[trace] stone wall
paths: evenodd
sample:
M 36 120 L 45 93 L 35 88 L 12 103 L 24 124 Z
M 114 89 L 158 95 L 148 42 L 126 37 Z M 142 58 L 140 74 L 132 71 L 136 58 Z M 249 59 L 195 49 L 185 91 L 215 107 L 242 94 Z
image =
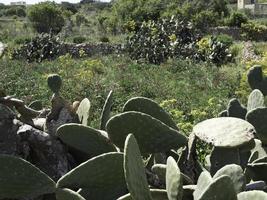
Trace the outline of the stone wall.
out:
M 60 53 L 62 55 L 64 55 L 68 53 L 75 57 L 79 57 L 82 55 L 88 56 L 99 55 L 107 55 L 116 53 L 119 54 L 124 50 L 124 46 L 120 44 L 99 43 L 97 44 L 86 43 L 78 44 L 70 43 L 66 43 L 61 46 Z

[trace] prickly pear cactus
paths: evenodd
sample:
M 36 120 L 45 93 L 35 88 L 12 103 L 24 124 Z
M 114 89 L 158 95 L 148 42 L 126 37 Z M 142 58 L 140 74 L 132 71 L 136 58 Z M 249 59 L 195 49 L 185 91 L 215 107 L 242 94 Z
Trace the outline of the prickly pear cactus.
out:
M 257 139 L 253 140 L 255 141 L 255 145 L 253 149 L 251 149 L 251 155 L 248 161 L 250 163 L 251 163 L 256 160 L 260 158 L 266 157 L 267 155 L 267 148 L 263 146 L 261 141 Z
M 144 165 L 139 148 L 139 147 L 135 138 L 134 135 L 131 134 L 126 137 L 124 152 L 125 152 L 124 159 L 124 165 L 125 177 L 129 192 L 133 198 L 133 199 L 138 200 L 152 200 L 145 172 Z
M 168 157 L 167 161 L 166 176 L 166 187 L 168 198 L 170 200 L 182 200 L 183 196 L 183 179 L 178 166 L 176 162 L 172 157 Z
M 219 118 L 215 118 L 203 121 L 196 125 L 193 129 L 193 131 L 198 138 L 217 147 L 228 148 L 238 148 L 244 146 L 248 144 L 254 139 L 255 129 L 251 124 L 244 120 L 236 118 L 228 117 L 223 117 Z
M 12 156 L 4 155 L 0 155 L 0 199 L 10 198 L 14 199 L 29 198 L 34 198 L 44 194 L 54 193 L 56 185 L 54 181 L 36 167 L 30 163 L 20 158 Z
M 106 126 L 108 119 L 109 121 L 111 109 L 113 102 L 113 91 L 111 90 L 108 95 L 106 99 L 105 103 L 102 110 L 101 116 L 100 129 L 102 130 L 106 130 Z
M 248 192 L 243 192 L 238 194 L 237 196 L 238 200 L 266 200 L 267 198 L 267 194 L 265 192 L 261 191 L 246 191 Z
M 224 175 L 222 176 L 221 176 L 212 180 L 209 185 L 207 185 L 203 191 L 197 195 L 194 192 L 194 200 L 215 200 L 213 199 L 220 200 L 237 200 L 237 198 L 236 191 L 235 191 L 233 183 L 229 176 Z M 198 183 L 197 186 L 198 188 L 200 183 Z
M 256 136 L 261 140 L 263 144 L 267 144 L 267 108 L 258 108 L 254 109 L 249 112 L 248 113 L 246 117 L 247 121 L 253 125 L 255 127 L 256 131 Z
M 210 162 L 211 164 L 210 171 L 213 176 L 218 170 L 227 165 L 232 164 L 240 165 L 241 162 L 239 152 L 237 149 L 232 149 L 220 148 L 216 147 L 211 151 Z
M 177 149 L 187 144 L 187 138 L 176 130 L 173 129 L 156 119 L 147 114 L 133 111 L 129 111 L 115 116 L 110 119 L 107 124 L 107 130 L 109 137 L 113 143 L 122 149 L 123 148 L 125 139 L 128 134 L 131 133 L 135 136 L 138 142 L 140 149 L 142 153 L 150 153 L 165 152 L 171 149 Z
M 242 105 L 240 103 L 237 99 L 233 98 L 235 99 L 230 100 L 227 108 L 228 112 L 226 113 L 228 113 L 228 117 L 233 117 L 242 119 L 246 119 L 245 118 L 247 111 L 247 109 Z
M 261 180 L 267 182 L 267 176 L 266 172 L 267 168 L 267 163 L 265 159 L 265 162 L 261 162 L 261 158 L 262 159 L 261 157 L 259 161 L 259 159 L 256 160 L 252 163 L 248 163 L 247 168 L 249 175 L 252 179 L 252 180 L 256 181 L 260 181 Z
M 57 131 L 57 135 L 63 142 L 64 143 L 71 147 L 84 153 L 90 158 L 94 156 L 97 156 L 104 153 L 111 152 L 116 152 L 116 148 L 115 147 L 109 140 L 109 139 L 102 135 L 101 132 L 93 128 L 78 124 L 72 123 L 74 124 L 66 124 L 59 127 Z
M 83 197 L 76 192 L 73 191 L 69 189 L 58 189 L 56 192 L 56 199 L 59 200 L 86 200 Z
M 88 120 L 90 112 L 91 103 L 90 103 L 89 99 L 85 98 L 86 99 L 83 99 L 80 103 L 78 108 L 76 112 L 78 116 L 80 123 L 86 126 L 88 125 Z
M 169 200 L 167 196 L 167 194 L 166 190 L 156 189 L 150 189 L 150 194 L 151 192 L 152 198 L 154 200 Z M 128 194 L 126 195 L 125 195 L 117 199 L 118 200 L 136 200 L 130 195 L 132 194 Z
M 247 76 L 248 80 L 248 82 L 250 86 L 253 90 L 255 89 L 259 89 L 263 94 L 265 97 L 267 94 L 267 79 L 263 74 L 262 67 L 259 65 L 254 65 L 249 71 Z
M 252 91 L 248 98 L 247 106 L 247 110 L 249 111 L 257 108 L 264 107 L 265 107 L 264 102 L 264 96 L 260 90 L 256 89 Z
M 156 174 L 160 180 L 161 181 L 165 184 L 166 182 L 166 165 L 164 164 L 155 164 L 154 166 L 153 164 L 151 171 L 152 169 L 152 172 Z
M 200 175 L 197 182 L 197 186 L 193 194 L 194 198 L 195 199 L 199 199 L 200 197 L 206 189 L 212 182 L 212 178 L 209 172 L 205 171 L 203 171 Z
M 178 128 L 175 123 L 171 118 L 169 114 L 155 102 L 153 100 L 143 97 L 136 97 L 127 101 L 125 105 L 124 104 L 123 112 L 131 111 L 135 111 L 145 113 L 161 121 L 172 128 L 178 130 Z
M 62 85 L 62 81 L 61 77 L 57 74 L 53 74 L 49 75 L 47 79 L 47 83 L 49 87 L 53 93 L 59 93 L 60 89 Z
M 127 189 L 124 176 L 123 165 L 123 153 L 107 153 L 93 158 L 83 163 L 75 168 L 58 180 L 57 187 L 60 188 L 80 188 L 84 191 L 79 192 L 85 199 L 89 198 L 96 200 L 113 200 L 125 194 Z
M 246 184 L 246 178 L 242 168 L 238 165 L 232 164 L 224 167 L 217 171 L 215 175 L 214 174 L 213 179 L 215 179 L 223 175 L 226 175 L 230 177 L 233 183 L 235 190 L 237 194 L 245 190 Z

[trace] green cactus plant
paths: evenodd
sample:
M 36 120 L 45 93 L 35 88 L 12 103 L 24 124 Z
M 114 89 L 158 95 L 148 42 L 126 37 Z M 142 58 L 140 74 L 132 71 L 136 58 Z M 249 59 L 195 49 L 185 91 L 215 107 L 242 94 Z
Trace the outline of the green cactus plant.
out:
M 203 121 L 197 124 L 193 129 L 193 133 L 200 139 L 206 142 L 211 144 L 216 147 L 227 148 L 238 148 L 246 146 L 251 144 L 251 142 L 254 138 L 255 128 L 251 124 L 244 120 L 236 118 L 228 117 L 221 117 L 219 118 L 215 118 Z
M 145 113 L 161 121 L 172 128 L 178 130 L 178 127 L 177 127 L 175 122 L 172 119 L 168 113 L 155 102 L 153 100 L 143 97 L 134 97 L 136 98 L 132 98 L 126 102 L 123 108 L 123 112 L 131 111 L 135 111 Z
M 124 165 L 125 177 L 129 192 L 133 198 L 133 199 L 138 200 L 152 200 L 152 197 L 150 193 L 148 184 L 145 172 L 144 165 L 139 148 L 139 147 L 135 138 L 134 135 L 130 134 L 126 137 L 124 152 L 125 152 L 124 159 Z
M 267 144 L 267 108 L 257 108 L 248 112 L 246 117 L 247 121 L 253 125 L 255 127 L 256 131 L 256 136 L 261 140 L 263 144 Z
M 248 80 L 248 82 L 250 86 L 253 90 L 255 89 L 259 89 L 265 97 L 267 94 L 267 79 L 264 75 L 262 69 L 263 68 L 259 65 L 254 65 L 249 71 L 247 76 Z
M 237 196 L 234 187 L 233 183 L 230 177 L 226 175 L 223 175 L 217 178 L 213 179 L 210 178 L 206 175 L 201 178 L 205 180 L 203 180 L 198 182 L 197 184 L 197 188 L 199 187 L 202 189 L 197 189 L 194 193 L 194 200 L 215 200 L 213 199 L 220 200 L 237 200 Z M 204 184 L 208 184 L 206 185 L 204 187 Z M 223 192 L 220 191 L 224 190 L 223 191 Z
M 73 191 L 69 189 L 58 189 L 56 192 L 56 199 L 59 200 L 86 200 L 83 197 L 76 192 Z
M 60 89 L 62 85 L 62 81 L 61 77 L 57 74 L 53 74 L 49 75 L 47 79 L 47 83 L 49 87 L 53 93 L 59 93 Z
M 237 194 L 245 190 L 246 186 L 246 178 L 242 168 L 238 165 L 232 164 L 225 166 L 216 172 L 216 173 L 213 177 L 213 179 L 215 179 L 223 175 L 226 175 L 230 177 L 233 183 L 235 190 Z M 226 156 L 225 154 L 224 156 Z
M 87 159 L 104 153 L 111 152 L 115 152 L 117 151 L 115 147 L 109 140 L 109 139 L 102 135 L 102 133 L 98 130 L 79 124 L 72 123 L 70 124 L 65 124 L 58 128 L 57 133 L 57 137 L 59 137 L 63 142 L 64 143 L 73 148 L 86 154 Z
M 111 90 L 108 95 L 106 99 L 105 103 L 102 110 L 100 121 L 101 121 L 100 124 L 100 129 L 102 130 L 106 130 L 106 126 L 108 119 L 109 121 L 111 109 L 113 102 L 113 91 Z
M 240 103 L 236 98 L 230 100 L 228 105 L 227 108 L 228 112 L 226 113 L 228 113 L 228 117 L 233 117 L 242 119 L 246 119 L 245 118 L 247 111 L 247 109 L 242 105 Z
M 55 192 L 56 183 L 44 173 L 30 163 L 20 158 L 12 156 L 6 155 L 0 155 L 0 199 L 11 198 L 11 199 L 30 198 L 34 198 L 44 194 L 53 193 Z
M 266 200 L 267 198 L 267 194 L 265 192 L 261 191 L 249 191 L 245 192 L 242 192 L 237 195 L 237 199 L 240 200 Z
M 79 193 L 85 198 L 91 198 L 97 200 L 112 200 L 117 198 L 121 196 L 126 193 L 126 185 L 124 176 L 123 165 L 123 153 L 118 153 L 112 152 L 97 156 L 83 163 L 72 170 L 59 179 L 57 183 L 57 188 L 81 188 L 83 191 Z M 106 193 L 102 191 L 108 191 Z
M 171 149 L 177 149 L 181 147 L 186 145 L 187 141 L 187 138 L 176 130 L 173 129 L 156 119 L 147 114 L 133 111 L 129 111 L 115 116 L 110 119 L 107 124 L 107 130 L 109 137 L 113 143 L 122 149 L 124 145 L 124 141 L 127 135 L 131 133 L 135 136 L 138 142 L 140 149 L 142 153 L 150 153 L 165 152 Z
M 80 123 L 86 126 L 88 125 L 88 121 L 90 112 L 91 104 L 89 100 L 89 99 L 86 98 L 81 101 L 79 106 L 76 112 L 78 116 L 79 120 Z
M 250 93 L 250 94 L 248 98 L 247 106 L 247 110 L 249 111 L 257 108 L 264 107 L 265 107 L 264 100 L 264 96 L 260 90 L 256 89 L 254 90 Z
M 210 169 L 210 173 L 213 175 L 220 169 L 225 166 L 231 164 L 235 164 L 240 165 L 241 163 L 239 151 L 238 149 L 234 149 L 230 148 L 229 149 L 225 148 L 221 148 L 215 147 L 212 151 L 210 157 L 210 162 L 211 164 Z
M 176 162 L 172 157 L 168 157 L 167 161 L 166 176 L 166 187 L 168 198 L 170 200 L 182 200 L 183 196 L 183 178 L 180 172 L 180 170 Z
M 259 181 L 261 180 L 267 182 L 267 176 L 266 172 L 267 168 L 267 164 L 266 160 L 265 162 L 259 162 L 259 160 L 255 160 L 254 162 L 250 163 L 247 164 L 247 168 L 246 168 L 250 177 L 254 181 Z
M 167 193 L 167 191 L 166 190 L 156 189 L 150 189 L 150 192 L 152 196 L 153 200 L 168 200 Z M 129 194 L 127 194 L 117 199 L 118 200 L 136 200 L 131 196 L 130 192 Z
M 266 157 L 267 155 L 267 151 L 266 147 L 263 146 L 261 141 L 257 139 L 253 140 L 255 141 L 255 145 L 253 149 L 251 149 L 251 153 L 250 157 L 248 161 L 248 163 L 252 163 L 253 161 L 263 157 Z

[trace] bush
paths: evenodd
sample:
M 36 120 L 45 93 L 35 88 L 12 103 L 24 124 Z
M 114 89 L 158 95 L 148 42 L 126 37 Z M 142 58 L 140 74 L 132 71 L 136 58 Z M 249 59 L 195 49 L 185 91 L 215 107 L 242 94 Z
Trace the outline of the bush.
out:
M 8 16 L 15 16 L 22 17 L 26 17 L 26 14 L 25 7 L 19 6 L 13 6 L 5 10 L 5 15 Z
M 138 60 L 140 59 L 144 59 L 151 63 L 158 64 L 162 63 L 171 57 L 191 57 L 194 55 L 195 51 L 196 34 L 194 29 L 190 23 L 176 20 L 172 18 L 173 19 L 167 20 L 161 20 L 158 22 L 153 21 L 145 22 L 142 25 L 128 40 L 127 48 L 131 58 Z
M 14 43 L 18 45 L 25 44 L 25 43 L 29 43 L 31 40 L 31 38 L 27 37 L 17 37 L 14 39 Z
M 82 36 L 77 36 L 73 38 L 73 43 L 80 44 L 80 43 L 84 43 L 86 40 L 86 38 Z
M 193 18 L 193 23 L 196 27 L 197 28 L 202 30 L 205 29 L 205 30 L 209 27 L 215 26 L 218 22 L 218 15 L 215 13 L 211 11 L 203 11 L 201 12 L 196 14 Z
M 248 18 L 244 13 L 238 12 L 233 12 L 230 17 L 226 20 L 226 24 L 229 26 L 234 27 L 241 27 L 242 24 L 246 24 L 248 22 Z
M 229 48 L 233 43 L 233 38 L 230 36 L 225 34 L 221 34 L 216 36 L 217 40 L 218 41 L 228 46 Z
M 101 40 L 99 41 L 105 43 L 109 43 L 110 41 L 108 37 L 104 36 L 102 38 L 101 36 L 99 40 Z
M 29 19 L 32 24 L 33 28 L 39 33 L 49 33 L 50 31 L 53 33 L 59 33 L 64 25 L 64 18 L 62 12 L 60 8 L 57 4 L 50 2 L 43 2 L 29 7 L 28 16 Z
M 241 29 L 242 29 L 242 33 L 245 38 L 250 40 L 261 41 L 266 41 L 267 39 L 267 26 L 263 25 L 254 22 L 250 22 L 246 24 L 242 24 Z
M 11 56 L 14 59 L 25 59 L 29 62 L 34 62 L 34 61 L 38 62 L 42 62 L 44 60 L 48 59 L 50 60 L 55 58 L 59 55 L 60 47 L 60 43 L 58 39 L 51 34 L 41 34 L 31 40 L 30 42 L 26 43 L 19 48 L 14 50 Z

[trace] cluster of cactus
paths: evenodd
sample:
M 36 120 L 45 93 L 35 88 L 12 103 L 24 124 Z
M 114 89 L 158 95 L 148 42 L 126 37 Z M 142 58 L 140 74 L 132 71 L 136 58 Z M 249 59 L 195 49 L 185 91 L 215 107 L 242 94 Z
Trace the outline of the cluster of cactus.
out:
M 231 101 L 223 117 L 208 119 L 196 125 L 189 137 L 180 133 L 178 128 L 167 112 L 162 109 L 156 102 L 144 97 L 135 97 L 126 102 L 123 108 L 123 112 L 110 118 L 112 103 L 112 91 L 109 93 L 101 114 L 99 129 L 88 126 L 91 103 L 88 99 L 84 99 L 75 110 L 77 117 L 77 123 L 69 123 L 61 125 L 56 131 L 55 138 L 65 144 L 69 152 L 79 164 L 57 180 L 53 180 L 46 174 L 26 160 L 10 155 L 0 155 L 0 199 L 34 199 L 40 196 L 44 199 L 73 200 L 93 199 L 98 200 L 182 200 L 244 200 L 250 199 L 263 200 L 267 199 L 266 188 L 267 177 L 266 173 L 267 165 L 266 132 L 267 110 L 264 106 L 264 95 L 258 90 L 254 90 L 249 97 L 247 109 L 235 100 Z M 197 159 L 196 146 L 199 139 L 214 146 L 211 153 L 207 155 L 205 164 L 201 164 Z M 48 84 L 55 96 L 59 96 L 61 80 L 57 75 L 49 76 Z M 40 107 L 40 103 L 34 102 L 31 107 Z
M 259 65 L 254 65 L 249 71 L 247 76 L 249 85 L 253 89 L 259 89 L 264 95 L 265 97 L 267 94 L 267 79 L 264 75 L 262 69 L 263 68 Z

